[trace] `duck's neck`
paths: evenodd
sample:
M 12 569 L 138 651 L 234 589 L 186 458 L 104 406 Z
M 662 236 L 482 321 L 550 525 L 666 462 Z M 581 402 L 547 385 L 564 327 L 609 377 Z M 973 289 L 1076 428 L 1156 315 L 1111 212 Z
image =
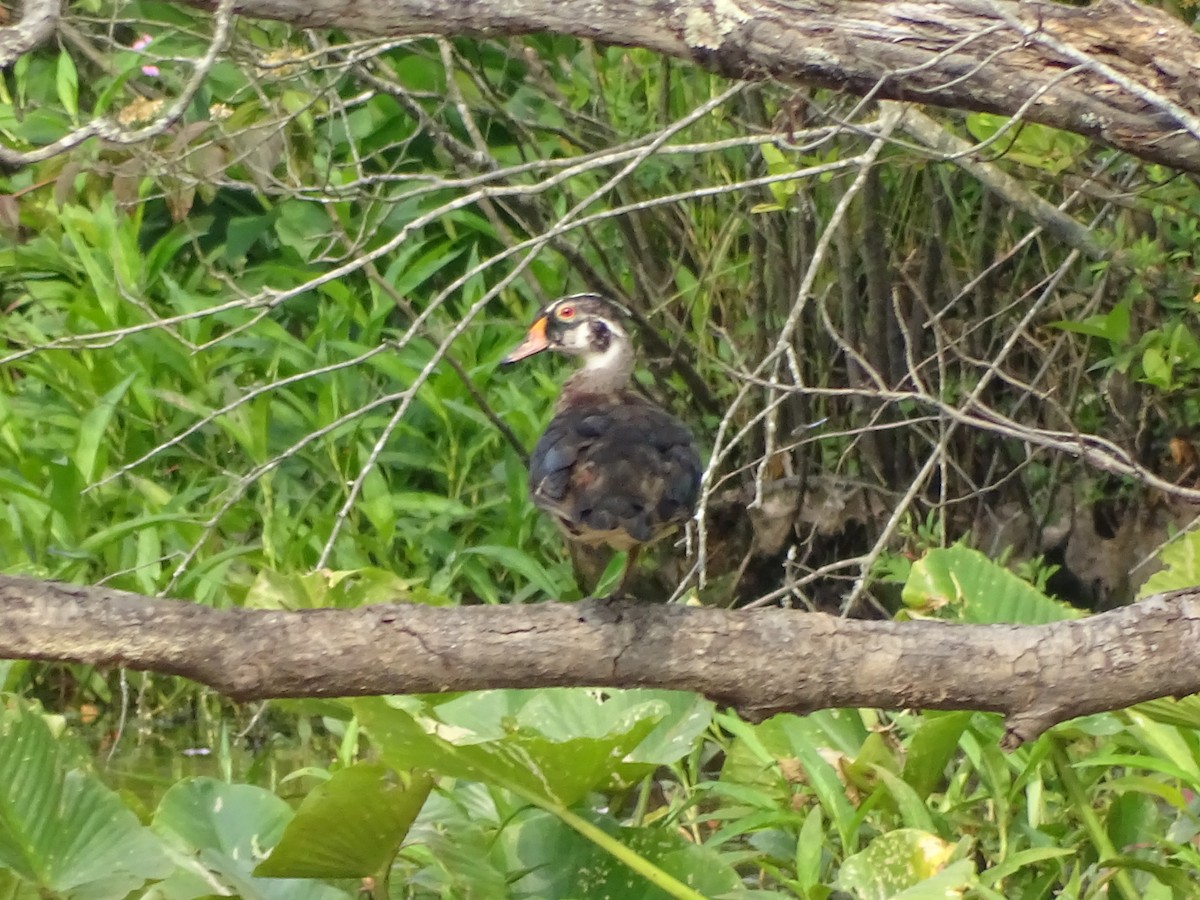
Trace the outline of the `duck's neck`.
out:
M 568 405 L 574 398 L 584 395 L 594 395 L 615 397 L 621 394 L 630 382 L 635 362 L 632 346 L 628 342 L 613 340 L 604 352 L 587 355 L 583 366 L 569 377 L 564 384 L 559 405 Z

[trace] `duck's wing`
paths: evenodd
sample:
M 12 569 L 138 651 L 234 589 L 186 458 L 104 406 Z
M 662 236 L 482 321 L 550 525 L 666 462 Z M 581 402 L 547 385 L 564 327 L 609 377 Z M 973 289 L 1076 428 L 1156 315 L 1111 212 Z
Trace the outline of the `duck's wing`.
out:
M 617 404 L 573 407 L 563 410 L 551 422 L 533 450 L 530 466 L 530 494 L 536 505 L 552 514 L 573 538 L 591 543 L 604 543 L 622 549 L 653 540 L 691 516 L 698 498 L 701 469 L 699 451 L 691 432 L 680 420 L 653 404 L 629 401 Z

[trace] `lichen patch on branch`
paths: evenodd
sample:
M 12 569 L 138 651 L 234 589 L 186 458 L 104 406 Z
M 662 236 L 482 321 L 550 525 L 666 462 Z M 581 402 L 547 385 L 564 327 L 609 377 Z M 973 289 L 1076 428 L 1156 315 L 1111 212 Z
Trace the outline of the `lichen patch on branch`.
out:
M 732 0 L 716 0 L 710 4 L 696 4 L 687 10 L 684 23 L 684 39 L 687 45 L 693 49 L 716 50 L 722 47 L 727 36 L 752 17 Z

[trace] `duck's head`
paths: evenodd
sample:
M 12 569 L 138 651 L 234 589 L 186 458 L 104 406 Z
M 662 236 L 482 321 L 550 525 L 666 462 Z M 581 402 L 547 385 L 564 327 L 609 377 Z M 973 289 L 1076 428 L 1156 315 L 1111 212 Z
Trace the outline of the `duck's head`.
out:
M 622 307 L 595 293 L 581 293 L 557 299 L 539 311 L 523 342 L 505 357 L 504 363 L 512 363 L 547 350 L 584 358 L 585 369 L 618 370 L 628 371 L 632 364 L 632 348 L 630 338 L 622 323 Z

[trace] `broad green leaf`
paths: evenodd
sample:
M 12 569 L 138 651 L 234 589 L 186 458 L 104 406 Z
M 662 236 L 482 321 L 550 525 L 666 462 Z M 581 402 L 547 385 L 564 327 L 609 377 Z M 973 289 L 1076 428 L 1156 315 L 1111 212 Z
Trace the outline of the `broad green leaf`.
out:
M 948 712 L 926 711 L 921 713 L 919 726 L 907 745 L 902 776 L 920 797 L 925 798 L 943 781 L 947 764 L 958 751 L 958 741 L 971 719 L 973 712 Z
M 1144 380 L 1162 390 L 1169 390 L 1172 386 L 1173 368 L 1162 348 L 1152 346 L 1145 349 L 1142 358 L 1142 366 L 1144 374 Z
M 857 842 L 856 812 L 847 799 L 846 790 L 839 772 L 828 760 L 824 751 L 829 746 L 821 741 L 820 733 L 806 717 L 782 714 L 764 723 L 777 722 L 780 729 L 787 738 L 792 752 L 799 760 L 809 784 L 813 789 L 826 813 L 837 829 L 842 843 L 843 852 L 849 853 L 856 848 Z
M 502 787 L 547 812 L 672 897 L 699 900 L 703 896 L 632 845 L 606 833 L 602 827 L 568 808 L 612 775 L 612 767 L 642 741 L 663 715 L 657 704 L 615 714 L 596 708 L 598 701 L 586 691 L 532 691 L 534 699 L 525 704 L 519 691 L 497 691 L 468 695 L 434 709 L 437 719 L 415 708 L 411 699 L 364 698 L 351 704 L 387 764 L 405 770 L 418 768 Z M 443 707 L 452 706 L 443 719 Z M 582 733 L 591 737 L 570 737 Z
M 273 214 L 238 217 L 234 217 L 229 220 L 224 248 L 224 258 L 231 263 L 243 259 L 253 246 L 267 236 L 275 218 Z
M 317 786 L 302 802 L 269 857 L 253 871 L 258 876 L 302 878 L 346 878 L 372 876 L 380 877 L 397 852 L 401 843 L 424 803 L 434 782 L 427 774 L 417 774 L 404 778 L 381 764 L 361 763 L 337 772 L 326 782 Z
M 415 517 L 424 517 L 445 516 L 456 519 L 466 519 L 472 517 L 472 510 L 459 501 L 433 494 L 420 492 L 402 492 L 394 495 L 393 502 L 398 513 Z
M 903 602 L 912 609 L 935 610 L 950 607 L 958 613 L 957 618 L 964 622 L 982 624 L 1008 623 L 1015 624 L 1040 624 L 1080 617 L 1079 611 L 1046 595 L 979 552 L 961 545 L 931 550 L 914 564 L 902 593 Z
M 901 828 L 879 835 L 863 850 L 845 859 L 838 876 L 838 886 L 854 895 L 859 900 L 890 900 L 934 877 L 945 867 L 954 851 L 954 845 L 927 831 L 909 828 Z M 968 861 L 966 871 L 956 871 L 951 879 L 960 888 L 975 874 Z M 912 893 L 910 897 L 947 897 L 947 893 L 931 894 Z
M 278 208 L 273 223 L 275 232 L 281 244 L 292 249 L 305 262 L 309 261 L 315 251 L 329 242 L 330 219 L 322 204 L 296 200 L 283 202 Z
M 977 881 L 974 864 L 969 860 L 963 859 L 949 865 L 939 873 L 895 895 L 893 900 L 946 900 L 963 897 L 966 889 L 974 886 Z
M 109 527 L 94 531 L 81 543 L 81 549 L 91 552 L 101 550 L 107 545 L 123 541 L 131 534 L 137 533 L 141 529 L 165 523 L 169 524 L 189 521 L 189 517 L 182 513 L 165 514 L 138 516 L 132 517 Z
M 1158 560 L 1163 564 L 1164 568 L 1150 576 L 1142 585 L 1138 592 L 1139 599 L 1163 592 L 1192 587 L 1200 583 L 1200 528 L 1180 536 L 1168 543 L 1158 555 Z
M 173 898 L 206 896 L 223 892 L 214 889 L 213 878 L 226 890 L 234 892 L 244 900 L 345 900 L 352 895 L 320 881 L 255 877 L 253 871 L 279 839 L 292 815 L 291 807 L 270 792 L 252 785 L 229 784 L 209 777 L 179 780 L 166 793 L 155 812 L 152 828 L 196 861 L 208 875 L 196 871 L 180 870 L 164 883 L 162 890 Z
M 350 703 L 387 763 L 400 770 L 420 769 L 481 781 L 567 807 L 612 777 L 615 768 L 654 728 L 666 713 L 661 703 L 650 702 L 636 707 L 605 708 L 605 704 L 585 690 L 545 690 L 533 692 L 509 691 L 474 692 L 438 706 L 432 715 L 411 714 L 378 698 L 355 700 Z
M 683 691 L 641 689 L 608 693 L 608 702 L 625 702 L 631 706 L 652 702 L 666 705 L 667 711 L 649 735 L 628 754 L 629 763 L 657 766 L 668 765 L 685 757 L 695 748 L 697 740 L 710 726 L 715 712 L 715 704 L 700 695 Z
M 759 146 L 759 150 L 767 166 L 768 173 L 772 175 L 783 175 L 796 171 L 797 167 L 795 163 L 788 159 L 784 155 L 774 144 L 764 143 Z M 790 181 L 771 182 L 767 186 L 779 208 L 786 208 L 791 197 L 796 193 L 800 186 L 800 181 Z
M 0 864 L 45 894 L 94 900 L 123 898 L 148 880 L 165 878 L 173 870 L 164 847 L 121 801 L 118 795 L 89 773 L 75 767 L 66 738 L 55 736 L 42 715 L 30 708 L 15 705 L 0 711 L 0 824 Z
M 373 530 L 382 534 L 390 534 L 395 531 L 397 520 L 395 505 L 392 501 L 392 489 L 378 466 L 373 466 L 367 473 L 362 482 L 362 487 L 357 503 L 358 508 L 369 520 Z
M 828 746 L 850 757 L 858 757 L 862 752 L 863 746 L 873 733 L 863 717 L 871 717 L 873 713 L 855 709 L 828 709 L 814 712 L 805 717 L 807 722 L 821 733 Z M 875 762 L 883 761 L 877 758 Z
M 734 738 L 726 751 L 718 786 L 744 786 L 769 799 L 770 805 L 778 806 L 789 799 L 791 792 L 785 781 L 782 770 L 784 766 L 798 770 L 799 765 L 794 752 L 775 717 L 757 725 L 750 724 L 731 713 L 718 713 L 716 720 L 720 727 Z
M 1157 797 L 1140 792 L 1131 791 L 1121 793 L 1114 797 L 1105 816 L 1105 827 L 1112 845 L 1120 852 L 1133 852 L 1144 842 L 1147 835 L 1164 833 L 1170 820 L 1159 812 L 1160 804 Z
M 534 811 L 513 820 L 497 838 L 516 871 L 528 873 L 513 884 L 513 895 L 524 897 L 637 898 L 641 900 L 658 900 L 675 895 L 650 885 L 636 873 L 553 816 L 543 811 Z M 739 896 L 740 879 L 732 866 L 716 851 L 683 839 L 674 827 L 620 828 L 609 816 L 589 815 L 587 821 L 651 864 L 670 875 L 704 897 Z
M 841 775 L 852 788 L 865 794 L 873 793 L 878 786 L 877 769 L 886 769 L 894 775 L 900 770 L 894 751 L 881 734 L 876 732 L 869 735 L 865 738 L 853 757 L 836 748 L 832 748 Z

